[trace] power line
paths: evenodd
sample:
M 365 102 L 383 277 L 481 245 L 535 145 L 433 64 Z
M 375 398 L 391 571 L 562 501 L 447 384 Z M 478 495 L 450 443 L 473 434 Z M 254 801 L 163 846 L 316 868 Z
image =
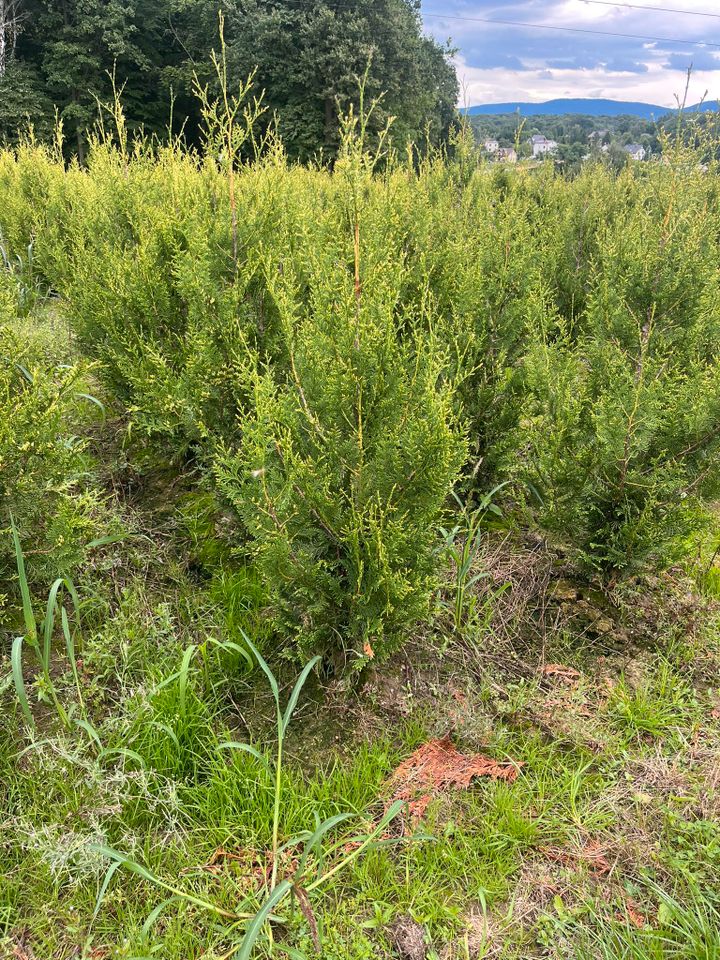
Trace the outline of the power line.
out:
M 525 28 L 565 32 L 639 40 L 648 42 L 680 44 L 720 49 L 720 42 L 633 34 L 614 31 L 608 31 L 586 28 L 555 25 L 512 20 L 481 17 L 471 17 L 454 14 L 441 14 L 421 13 L 422 19 L 434 18 L 432 19 L 482 23 Z M 645 7 L 635 4 L 626 4 L 619 0 L 615 3 L 610 0 L 582 0 L 582 2 L 603 4 L 609 6 L 627 6 L 639 9 L 684 13 L 663 7 Z M 313 0 L 283 0 L 289 5 L 297 10 L 306 9 L 309 13 L 313 8 Z M 352 0 L 331 0 L 338 14 L 343 8 L 354 11 L 355 5 Z M 710 16 L 720 18 L 720 14 L 706 14 Z
M 720 19 L 720 14 L 707 12 L 680 9 L 661 6 L 643 5 L 626 2 L 623 0 L 582 0 L 582 2 L 611 7 L 639 10 L 679 14 L 687 16 L 696 16 L 710 18 Z
M 659 43 L 673 43 L 706 47 L 720 48 L 720 42 L 639 35 L 610 31 L 606 31 L 584 28 L 534 23 L 519 21 L 478 17 L 466 17 L 454 15 L 425 13 L 422 17 L 446 20 L 486 23 L 506 26 L 521 27 L 533 29 L 548 30 L 605 36 L 619 38 L 640 40 Z

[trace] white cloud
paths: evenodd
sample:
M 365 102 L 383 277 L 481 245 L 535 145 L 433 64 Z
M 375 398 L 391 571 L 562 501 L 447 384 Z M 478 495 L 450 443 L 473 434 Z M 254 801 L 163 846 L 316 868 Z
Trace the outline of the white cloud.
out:
M 626 17 L 627 10 L 623 11 L 614 6 L 610 7 L 582 2 L 582 0 L 564 0 L 566 1 L 553 7 L 545 14 L 542 22 L 577 27 L 590 27 L 607 28 L 618 23 Z
M 610 72 L 601 67 L 589 69 L 569 69 L 547 68 L 538 63 L 532 65 L 534 69 L 519 71 L 502 68 L 486 69 L 469 65 L 460 55 L 456 60 L 457 72 L 461 87 L 461 105 L 471 106 L 476 104 L 511 101 L 541 101 L 558 98 L 607 98 L 619 100 L 636 100 L 671 107 L 675 106 L 675 95 L 682 96 L 685 88 L 686 78 L 682 71 L 662 68 L 662 60 L 647 61 L 648 71 L 644 73 Z M 715 99 L 718 95 L 719 78 L 716 71 L 697 71 L 692 77 L 687 103 L 696 103 L 708 92 L 708 99 Z
M 609 5 L 578 0 L 452 0 L 425 0 L 426 30 L 440 39 L 450 35 L 461 50 L 456 62 L 467 105 L 512 100 L 543 100 L 558 97 L 603 97 L 651 102 L 668 107 L 675 106 L 675 94 L 682 95 L 686 84 L 685 65 L 696 61 L 689 94 L 691 104 L 706 95 L 713 100 L 720 91 L 720 70 L 711 68 L 720 53 L 718 47 L 696 46 L 692 41 L 720 42 L 720 20 L 686 15 L 702 6 L 708 11 L 715 5 L 720 13 L 720 0 L 666 0 L 677 12 L 638 9 L 634 6 L 662 7 L 662 0 L 631 0 L 633 8 L 619 0 Z M 473 16 L 564 28 L 546 30 L 473 21 Z M 523 69 L 513 69 L 513 63 L 503 64 L 503 56 L 522 65 Z M 665 38 L 676 42 L 663 42 L 644 38 Z M 450 10 L 460 19 L 451 19 Z
M 543 2 L 536 10 L 543 15 L 541 22 L 560 26 L 581 27 L 644 34 L 661 35 L 683 39 L 694 38 L 700 40 L 714 22 L 712 18 L 684 16 L 682 12 L 693 13 L 698 11 L 698 0 L 678 0 L 668 4 L 674 9 L 663 11 L 656 8 L 664 4 L 655 0 L 632 0 L 633 6 L 627 6 L 620 0 L 610 5 L 591 3 L 584 0 L 562 0 L 555 4 Z M 637 8 L 642 6 L 656 7 L 645 12 Z M 706 7 L 709 11 L 713 0 L 707 0 Z

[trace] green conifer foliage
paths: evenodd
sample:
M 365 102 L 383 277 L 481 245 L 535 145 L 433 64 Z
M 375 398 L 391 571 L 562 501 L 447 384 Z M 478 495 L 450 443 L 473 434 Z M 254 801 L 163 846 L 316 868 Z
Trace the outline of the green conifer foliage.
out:
M 623 211 L 601 229 L 589 270 L 587 306 L 572 322 L 559 321 L 528 354 L 525 363 L 528 386 L 525 415 L 515 435 L 519 455 L 509 468 L 529 482 L 540 503 L 541 521 L 573 544 L 590 565 L 607 571 L 630 570 L 649 560 L 663 564 L 705 517 L 703 507 L 719 490 L 720 410 L 720 322 L 716 252 L 708 239 L 717 228 L 718 211 L 709 207 L 709 193 L 714 192 L 714 181 L 704 176 L 693 157 L 683 151 L 672 165 L 654 170 L 651 176 L 639 177 L 630 171 L 621 174 L 617 188 L 627 196 Z
M 436 569 L 436 524 L 466 454 L 453 414 L 447 350 L 409 317 L 396 300 L 404 268 L 392 263 L 382 264 L 365 276 L 361 302 L 356 301 L 352 278 L 339 268 L 319 262 L 312 267 L 309 290 L 302 298 L 295 279 L 287 270 L 271 286 L 289 345 L 290 375 L 255 362 L 249 370 L 250 402 L 238 445 L 219 452 L 216 469 L 220 487 L 242 517 L 251 539 L 251 550 L 274 597 L 276 619 L 293 633 L 302 652 L 331 653 L 336 666 L 345 662 L 360 664 L 369 655 L 385 656 L 398 644 L 408 626 L 427 615 Z

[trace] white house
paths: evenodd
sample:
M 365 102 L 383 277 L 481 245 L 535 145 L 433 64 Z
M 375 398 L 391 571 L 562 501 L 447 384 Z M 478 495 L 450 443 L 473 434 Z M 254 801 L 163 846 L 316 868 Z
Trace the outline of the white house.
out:
M 623 147 L 624 152 L 628 154 L 632 160 L 643 161 L 646 156 L 646 149 L 640 144 L 628 144 Z
M 541 134 L 536 134 L 531 137 L 529 141 L 532 147 L 533 157 L 542 156 L 546 154 L 553 154 L 557 149 L 558 145 L 556 141 L 547 138 Z
M 509 163 L 517 163 L 517 154 L 514 148 L 499 148 L 496 153 L 497 160 Z
M 496 154 L 499 148 L 499 142 L 495 139 L 486 139 L 484 142 L 484 149 L 487 153 L 492 154 Z

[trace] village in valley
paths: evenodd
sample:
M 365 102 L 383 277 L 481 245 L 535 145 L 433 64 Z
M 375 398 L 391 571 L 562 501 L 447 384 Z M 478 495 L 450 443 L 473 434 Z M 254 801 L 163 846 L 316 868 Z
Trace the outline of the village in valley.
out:
M 515 146 L 502 146 L 498 138 L 486 137 L 482 143 L 482 148 L 487 157 L 495 162 L 516 163 L 519 158 L 527 157 L 536 160 L 542 160 L 547 157 L 558 158 L 560 144 L 554 139 L 548 137 L 541 133 L 535 133 L 523 142 L 516 141 Z M 613 146 L 610 132 L 606 130 L 593 130 L 588 136 L 588 150 L 580 159 L 584 161 L 593 159 L 599 154 L 605 156 L 609 154 Z M 626 143 L 619 148 L 630 161 L 643 161 L 650 158 L 651 152 L 641 143 Z

